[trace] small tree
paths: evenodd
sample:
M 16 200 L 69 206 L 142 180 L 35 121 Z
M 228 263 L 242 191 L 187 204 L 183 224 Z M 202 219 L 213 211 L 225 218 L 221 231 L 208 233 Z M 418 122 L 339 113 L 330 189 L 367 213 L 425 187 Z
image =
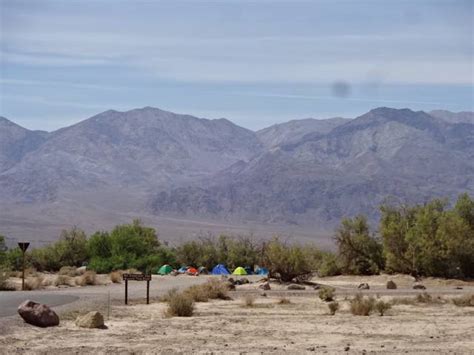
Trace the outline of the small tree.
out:
M 370 234 L 369 228 L 366 217 L 362 216 L 358 216 L 353 219 L 344 219 L 337 230 L 335 238 L 338 248 L 338 253 L 343 273 L 362 275 L 378 274 L 384 268 L 384 261 L 382 251 L 382 245 L 377 238 Z
M 312 274 L 313 270 L 312 264 L 307 251 L 305 248 L 298 245 L 285 245 L 277 238 L 275 238 L 265 245 L 263 254 L 264 260 L 264 264 L 268 269 L 271 277 L 277 277 L 283 281 L 288 282 L 302 277 L 306 277 Z

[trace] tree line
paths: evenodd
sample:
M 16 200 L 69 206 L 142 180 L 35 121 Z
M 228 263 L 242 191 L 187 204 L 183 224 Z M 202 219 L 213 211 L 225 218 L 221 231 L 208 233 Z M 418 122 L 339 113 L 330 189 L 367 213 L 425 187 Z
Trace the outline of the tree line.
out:
M 430 276 L 464 278 L 474 278 L 474 200 L 467 194 L 461 194 L 453 207 L 449 207 L 447 200 L 435 199 L 425 204 L 413 205 L 397 205 L 383 204 L 380 208 L 380 218 L 377 231 L 372 229 L 366 217 L 362 215 L 342 220 L 334 235 L 337 251 L 333 253 L 321 250 L 312 244 L 287 243 L 276 237 L 265 241 L 257 241 L 251 236 L 205 236 L 170 247 L 159 240 L 156 230 L 145 226 L 137 219 L 132 223 L 117 226 L 110 231 L 99 231 L 87 237 L 83 230 L 73 228 L 62 232 L 58 241 L 45 247 L 33 249 L 27 253 L 28 265 L 40 271 L 56 271 L 65 266 L 81 266 L 87 264 L 88 268 L 103 274 L 114 270 L 135 268 L 144 272 L 152 272 L 164 264 L 169 264 L 177 268 L 181 266 L 203 266 L 210 270 L 217 264 L 223 264 L 232 269 L 238 266 L 251 267 L 258 265 L 267 267 L 271 274 L 287 281 L 297 278 L 302 278 L 318 273 L 321 277 L 340 274 L 370 275 L 382 272 L 411 274 L 415 276 Z M 21 251 L 17 248 L 6 249 L 4 237 L 0 236 L 0 267 L 15 270 L 21 269 Z

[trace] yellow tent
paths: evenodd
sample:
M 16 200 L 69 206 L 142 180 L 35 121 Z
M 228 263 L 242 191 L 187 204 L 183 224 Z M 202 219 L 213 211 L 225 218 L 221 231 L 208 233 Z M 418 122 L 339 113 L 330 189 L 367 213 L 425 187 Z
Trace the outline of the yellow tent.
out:
M 247 274 L 246 270 L 242 267 L 237 267 L 233 272 L 232 274 L 235 275 L 247 275 Z

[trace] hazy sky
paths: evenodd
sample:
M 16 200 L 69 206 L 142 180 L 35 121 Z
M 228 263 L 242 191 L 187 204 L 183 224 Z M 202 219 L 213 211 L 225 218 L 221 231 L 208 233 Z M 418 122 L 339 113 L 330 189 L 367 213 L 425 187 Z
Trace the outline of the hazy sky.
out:
M 473 17 L 473 1 L 439 0 L 356 1 L 350 0 L 305 1 L 239 0 L 200 1 L 48 0 L 1 0 L 1 35 L 0 114 L 28 128 L 51 130 L 74 123 L 108 109 L 124 110 L 148 106 L 210 118 L 225 117 L 247 128 L 256 129 L 287 120 L 308 117 L 355 116 L 377 106 L 404 107 L 420 110 L 443 108 L 454 111 L 473 110 Z

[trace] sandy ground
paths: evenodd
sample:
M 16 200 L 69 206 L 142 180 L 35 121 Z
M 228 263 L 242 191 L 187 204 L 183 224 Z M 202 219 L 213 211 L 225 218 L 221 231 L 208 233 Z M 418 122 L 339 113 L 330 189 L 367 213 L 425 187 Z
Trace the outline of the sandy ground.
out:
M 341 293 L 336 297 L 342 307 L 335 316 L 329 316 L 327 305 L 318 298 L 316 291 L 308 290 L 299 294 L 285 290 L 282 285 L 271 285 L 275 292 L 269 291 L 265 298 L 257 288 L 258 284 L 239 286 L 237 292 L 231 293 L 232 301 L 214 301 L 196 304 L 196 314 L 189 318 L 168 318 L 163 315 L 167 304 L 157 302 L 125 306 L 116 301 L 111 307 L 106 330 L 92 330 L 75 327 L 74 320 L 77 314 L 96 309 L 89 305 L 87 309 L 74 310 L 72 305 L 60 310 L 61 326 L 45 329 L 37 328 L 23 323 L 19 317 L 12 318 L 8 326 L 0 334 L 0 354 L 40 353 L 45 354 L 107 354 L 176 353 L 226 354 L 233 353 L 287 353 L 291 354 L 312 353 L 413 353 L 424 354 L 441 353 L 474 354 L 474 307 L 457 307 L 450 302 L 451 294 L 442 295 L 440 303 L 429 303 L 397 304 L 383 317 L 373 314 L 367 317 L 352 315 L 349 310 L 349 300 L 352 296 Z M 463 291 L 472 292 L 473 284 L 457 281 L 433 279 L 424 283 L 429 285 L 428 292 L 444 289 L 454 289 L 453 284 L 463 283 Z M 326 283 L 338 284 L 343 289 L 357 284 L 362 280 L 352 277 L 325 278 Z M 245 307 L 242 296 L 252 292 L 256 297 L 254 307 Z M 383 284 L 385 275 L 363 279 L 376 287 L 378 283 Z M 401 284 L 406 281 L 408 287 L 413 281 L 408 276 L 400 275 L 397 281 Z M 394 296 L 380 296 L 387 301 L 397 296 L 413 300 L 414 295 L 400 296 L 396 291 Z M 277 303 L 284 292 L 292 303 L 283 305 Z M 100 308 L 102 312 L 107 316 L 107 309 Z M 357 292 L 352 286 L 353 294 Z

